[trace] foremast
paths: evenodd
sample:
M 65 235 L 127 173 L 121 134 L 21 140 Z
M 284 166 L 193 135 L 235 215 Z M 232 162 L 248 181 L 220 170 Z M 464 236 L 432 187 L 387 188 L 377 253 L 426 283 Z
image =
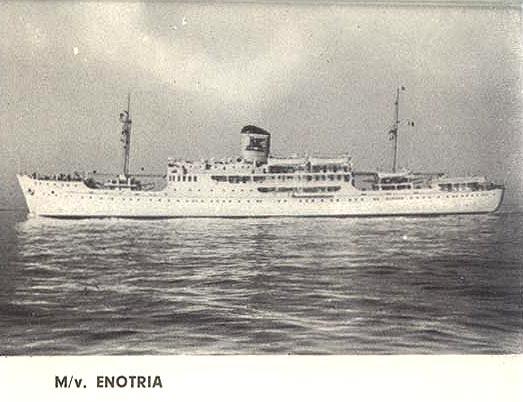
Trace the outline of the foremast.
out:
M 130 165 L 130 155 L 131 137 L 131 133 L 132 121 L 130 117 L 130 92 L 128 95 L 128 102 L 127 109 L 120 113 L 120 122 L 122 123 L 121 140 L 124 145 L 123 171 L 123 176 L 127 179 L 131 176 L 129 175 Z

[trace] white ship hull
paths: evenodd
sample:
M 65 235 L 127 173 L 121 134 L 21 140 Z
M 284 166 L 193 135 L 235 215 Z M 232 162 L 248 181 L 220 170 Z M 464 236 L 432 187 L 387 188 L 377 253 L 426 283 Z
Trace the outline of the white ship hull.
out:
M 34 179 L 28 176 L 18 176 L 18 180 L 27 203 L 30 214 L 40 216 L 63 218 L 100 218 L 107 217 L 140 218 L 217 217 L 265 217 L 288 216 L 304 217 L 321 216 L 386 216 L 409 215 L 474 214 L 495 212 L 503 199 L 503 189 L 499 188 L 481 191 L 446 192 L 431 188 L 388 191 L 361 191 L 356 189 L 352 191 L 333 195 L 317 196 L 300 196 L 285 194 L 225 194 L 204 192 L 189 194 L 172 191 L 169 187 L 161 191 L 110 190 L 89 188 L 82 182 L 65 182 Z

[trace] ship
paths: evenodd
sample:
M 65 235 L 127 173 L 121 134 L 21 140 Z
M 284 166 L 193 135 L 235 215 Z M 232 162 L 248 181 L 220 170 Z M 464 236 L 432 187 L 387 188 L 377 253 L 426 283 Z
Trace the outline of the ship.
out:
M 348 154 L 332 155 L 308 155 L 276 156 L 271 153 L 271 133 L 257 126 L 247 125 L 240 130 L 241 151 L 239 157 L 193 161 L 182 158 L 168 158 L 162 188 L 156 190 L 152 184 L 143 184 L 139 175 L 131 175 L 129 159 L 131 142 L 130 96 L 125 110 L 120 114 L 123 161 L 122 173 L 105 181 L 99 181 L 91 174 L 60 174 L 56 175 L 18 174 L 17 178 L 31 216 L 59 218 L 141 218 L 149 219 L 197 217 L 239 218 L 244 217 L 337 217 L 422 216 L 456 214 L 482 214 L 495 212 L 502 202 L 505 187 L 488 180 L 485 176 L 449 177 L 442 173 L 419 173 L 397 168 L 398 133 L 400 128 L 399 103 L 401 88 L 396 89 L 395 119 L 389 133 L 394 142 L 394 156 L 391 172 L 354 170 L 352 158 Z

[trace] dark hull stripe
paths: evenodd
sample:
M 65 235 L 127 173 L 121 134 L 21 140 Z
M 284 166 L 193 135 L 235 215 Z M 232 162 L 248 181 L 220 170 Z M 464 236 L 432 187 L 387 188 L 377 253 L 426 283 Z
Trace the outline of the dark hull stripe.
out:
M 49 218 L 70 220 L 93 219 L 120 219 L 143 220 L 156 220 L 179 219 L 256 219 L 260 218 L 264 219 L 275 218 L 372 218 L 395 217 L 426 217 L 431 218 L 436 217 L 458 215 L 484 215 L 493 213 L 496 211 L 486 211 L 484 212 L 469 212 L 435 213 L 392 214 L 361 214 L 353 215 L 349 214 L 333 215 L 272 215 L 249 215 L 233 216 L 227 215 L 223 216 L 215 215 L 202 216 L 198 215 L 168 216 L 123 216 L 111 215 L 89 216 L 57 215 L 37 215 L 42 217 Z

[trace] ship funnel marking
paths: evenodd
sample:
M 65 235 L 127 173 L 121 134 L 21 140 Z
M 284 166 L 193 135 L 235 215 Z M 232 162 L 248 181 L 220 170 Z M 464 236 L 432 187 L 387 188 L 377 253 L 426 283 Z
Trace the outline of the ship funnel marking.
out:
M 252 125 L 249 125 L 242 128 L 241 133 L 241 138 L 242 158 L 247 161 L 263 164 L 267 163 L 268 156 L 270 152 L 270 133 L 263 129 Z

